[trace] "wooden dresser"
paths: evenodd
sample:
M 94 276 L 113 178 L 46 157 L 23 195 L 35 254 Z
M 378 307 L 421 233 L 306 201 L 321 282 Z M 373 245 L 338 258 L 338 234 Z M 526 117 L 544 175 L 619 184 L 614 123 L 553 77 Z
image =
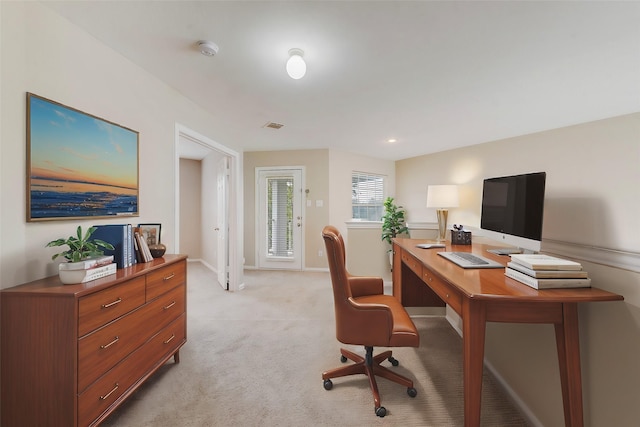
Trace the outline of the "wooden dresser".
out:
M 0 294 L 1 344 L 0 350 L 1 388 L 0 424 L 4 427 L 95 426 L 103 420 L 161 366 L 172 357 L 179 363 L 179 350 L 186 341 L 186 255 L 167 255 L 149 262 L 118 270 L 115 275 L 76 285 L 62 285 L 57 275 L 3 290 Z

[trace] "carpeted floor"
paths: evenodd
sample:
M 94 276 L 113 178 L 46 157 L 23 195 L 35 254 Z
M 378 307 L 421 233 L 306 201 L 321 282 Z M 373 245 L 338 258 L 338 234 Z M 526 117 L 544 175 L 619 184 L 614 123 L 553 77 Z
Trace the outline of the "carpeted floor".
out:
M 401 366 L 393 368 L 413 379 L 419 396 L 410 399 L 404 387 L 381 378 L 378 382 L 383 406 L 388 410 L 386 418 L 377 417 L 366 377 L 362 375 L 335 379 L 333 390 L 327 391 L 323 388 L 321 372 L 339 365 L 339 344 L 335 338 L 332 292 L 328 273 L 263 271 L 245 271 L 245 290 L 234 293 L 223 291 L 217 283 L 214 274 L 198 263 L 188 263 L 188 339 L 180 353 L 181 363 L 168 362 L 102 425 L 123 427 L 285 426 L 463 426 L 463 400 L 461 350 L 462 340 L 443 317 L 414 317 L 421 336 L 421 347 L 392 349 Z M 525 421 L 486 372 L 483 384 L 481 425 L 486 426 L 526 426 Z M 362 348 L 348 347 L 362 354 Z

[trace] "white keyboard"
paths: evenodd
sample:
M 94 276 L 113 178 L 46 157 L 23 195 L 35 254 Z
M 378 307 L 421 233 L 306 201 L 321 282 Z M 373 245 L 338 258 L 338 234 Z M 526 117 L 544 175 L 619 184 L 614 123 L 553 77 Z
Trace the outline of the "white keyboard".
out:
M 442 251 L 437 253 L 439 255 L 463 268 L 504 268 L 504 265 L 484 257 L 467 252 L 444 252 Z

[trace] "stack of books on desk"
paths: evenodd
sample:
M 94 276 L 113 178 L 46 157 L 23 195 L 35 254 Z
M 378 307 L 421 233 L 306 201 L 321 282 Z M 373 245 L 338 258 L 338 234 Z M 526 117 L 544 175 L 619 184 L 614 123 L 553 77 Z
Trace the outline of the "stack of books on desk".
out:
M 580 263 L 542 254 L 513 254 L 505 270 L 505 275 L 529 286 L 536 289 L 567 288 L 571 288 L 590 287 L 591 280 L 588 276 L 587 272 L 583 270 Z

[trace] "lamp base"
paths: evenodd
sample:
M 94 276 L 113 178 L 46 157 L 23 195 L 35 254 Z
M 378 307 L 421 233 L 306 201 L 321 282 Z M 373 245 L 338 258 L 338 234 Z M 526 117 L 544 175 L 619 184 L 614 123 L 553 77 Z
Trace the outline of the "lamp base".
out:
M 438 224 L 438 233 L 437 242 L 442 242 L 446 241 L 446 233 L 448 213 L 447 209 L 436 209 Z

